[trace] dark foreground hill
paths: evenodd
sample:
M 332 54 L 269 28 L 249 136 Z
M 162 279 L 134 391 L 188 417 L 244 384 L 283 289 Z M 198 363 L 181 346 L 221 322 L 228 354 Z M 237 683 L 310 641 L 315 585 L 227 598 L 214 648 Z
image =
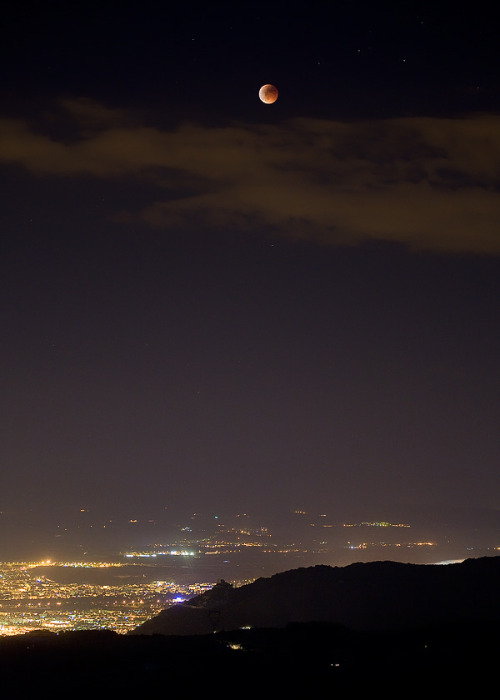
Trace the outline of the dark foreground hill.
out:
M 497 692 L 500 645 L 500 623 L 462 623 L 387 632 L 360 632 L 333 625 L 317 623 L 290 625 L 284 628 L 240 630 L 191 636 L 128 636 L 106 631 L 94 631 L 32 634 L 0 638 L 0 679 L 4 697 L 48 697 L 52 698 L 91 697 L 130 698 L 178 695 L 189 698 L 272 696 L 281 697 L 339 697 L 383 692 L 385 698 L 450 696 L 485 697 Z
M 291 623 L 318 622 L 341 625 L 354 630 L 367 631 L 387 631 L 454 622 L 500 621 L 500 556 L 467 560 L 462 563 L 442 565 L 420 565 L 389 562 L 356 563 L 345 567 L 316 566 L 280 573 L 239 588 L 221 582 L 211 590 L 182 604 L 168 609 L 143 624 L 130 634 L 192 635 L 250 627 L 279 628 Z
M 189 698 L 202 697 L 270 695 L 294 697 L 339 697 L 338 693 L 370 694 L 383 692 L 385 698 L 426 695 L 483 697 L 497 692 L 500 645 L 500 623 L 462 623 L 388 632 L 362 632 L 320 623 L 290 625 L 284 628 L 240 630 L 191 636 L 128 636 L 106 631 L 97 631 L 33 634 L 0 638 L 0 679 L 4 697 L 109 697 L 130 698 L 174 694 Z

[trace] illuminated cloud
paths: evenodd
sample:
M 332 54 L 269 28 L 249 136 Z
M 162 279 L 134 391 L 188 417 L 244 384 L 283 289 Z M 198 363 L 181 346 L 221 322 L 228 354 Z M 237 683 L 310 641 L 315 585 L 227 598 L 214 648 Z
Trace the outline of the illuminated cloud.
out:
M 235 229 L 262 227 L 285 236 L 310 239 L 326 244 L 355 243 L 371 239 L 402 242 L 411 248 L 457 252 L 500 253 L 500 193 L 500 116 L 482 115 L 453 119 L 414 118 L 347 123 L 298 118 L 278 125 L 237 124 L 220 127 L 186 124 L 170 131 L 131 122 L 131 116 L 85 99 L 60 102 L 78 130 L 74 140 L 59 140 L 40 129 L 16 120 L 0 120 L 0 162 L 20 165 L 34 173 L 55 176 L 92 176 L 100 178 L 140 177 L 164 189 L 165 195 L 140 211 L 121 213 L 121 220 L 140 220 L 152 226 L 178 229 L 196 224 Z

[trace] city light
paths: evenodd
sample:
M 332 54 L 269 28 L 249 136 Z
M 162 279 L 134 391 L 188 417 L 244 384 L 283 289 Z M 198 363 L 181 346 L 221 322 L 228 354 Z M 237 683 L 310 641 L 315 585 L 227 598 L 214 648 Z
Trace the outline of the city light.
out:
M 27 631 L 44 629 L 53 631 L 66 630 L 107 629 L 121 633 L 128 632 L 172 605 L 181 604 L 213 588 L 221 574 L 235 586 L 246 585 L 269 571 L 321 564 L 338 565 L 339 561 L 370 560 L 389 557 L 404 560 L 413 556 L 425 559 L 424 563 L 460 561 L 442 543 L 418 536 L 407 524 L 384 521 L 336 522 L 323 513 L 316 518 L 297 512 L 302 521 L 302 534 L 282 540 L 261 523 L 252 526 L 248 519 L 232 525 L 215 517 L 213 528 L 179 527 L 179 534 L 171 539 L 115 553 L 112 560 L 89 559 L 61 560 L 46 556 L 34 561 L 0 563 L 0 635 L 20 634 Z M 204 577 L 203 571 L 211 573 Z
M 52 631 L 98 629 L 107 629 L 120 633 L 126 633 L 165 609 L 209 590 L 216 582 L 196 582 L 181 585 L 171 581 L 154 580 L 149 582 L 112 584 L 60 583 L 39 573 L 35 569 L 47 566 L 47 560 L 35 562 L 0 563 L 0 635 L 15 635 L 42 629 Z M 98 569 L 124 566 L 120 564 L 106 562 L 87 563 L 79 562 L 51 562 L 50 567 Z

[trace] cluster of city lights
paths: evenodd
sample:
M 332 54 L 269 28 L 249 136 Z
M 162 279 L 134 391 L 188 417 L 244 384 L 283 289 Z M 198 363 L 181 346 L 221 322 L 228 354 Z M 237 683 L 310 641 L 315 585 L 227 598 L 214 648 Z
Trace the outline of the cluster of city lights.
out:
M 159 556 L 172 556 L 176 557 L 178 556 L 185 557 L 196 556 L 196 552 L 184 550 L 169 550 L 171 551 L 153 552 L 131 552 L 123 554 L 127 558 L 155 558 Z
M 181 603 L 210 589 L 215 582 L 198 582 L 180 585 L 174 582 L 162 580 L 98 584 L 82 583 L 59 583 L 41 573 L 45 567 L 98 569 L 109 568 L 124 565 L 108 562 L 57 562 L 49 560 L 43 560 L 36 562 L 0 562 L 0 635 L 14 635 L 42 629 L 53 631 L 67 630 L 108 629 L 124 634 L 171 605 Z

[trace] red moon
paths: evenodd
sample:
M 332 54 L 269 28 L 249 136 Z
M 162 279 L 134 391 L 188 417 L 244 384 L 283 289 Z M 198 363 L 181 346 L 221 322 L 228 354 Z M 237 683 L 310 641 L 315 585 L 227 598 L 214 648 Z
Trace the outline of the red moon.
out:
M 274 85 L 270 84 L 265 84 L 260 88 L 259 92 L 259 96 L 262 102 L 269 104 L 274 103 L 278 98 L 278 90 Z

